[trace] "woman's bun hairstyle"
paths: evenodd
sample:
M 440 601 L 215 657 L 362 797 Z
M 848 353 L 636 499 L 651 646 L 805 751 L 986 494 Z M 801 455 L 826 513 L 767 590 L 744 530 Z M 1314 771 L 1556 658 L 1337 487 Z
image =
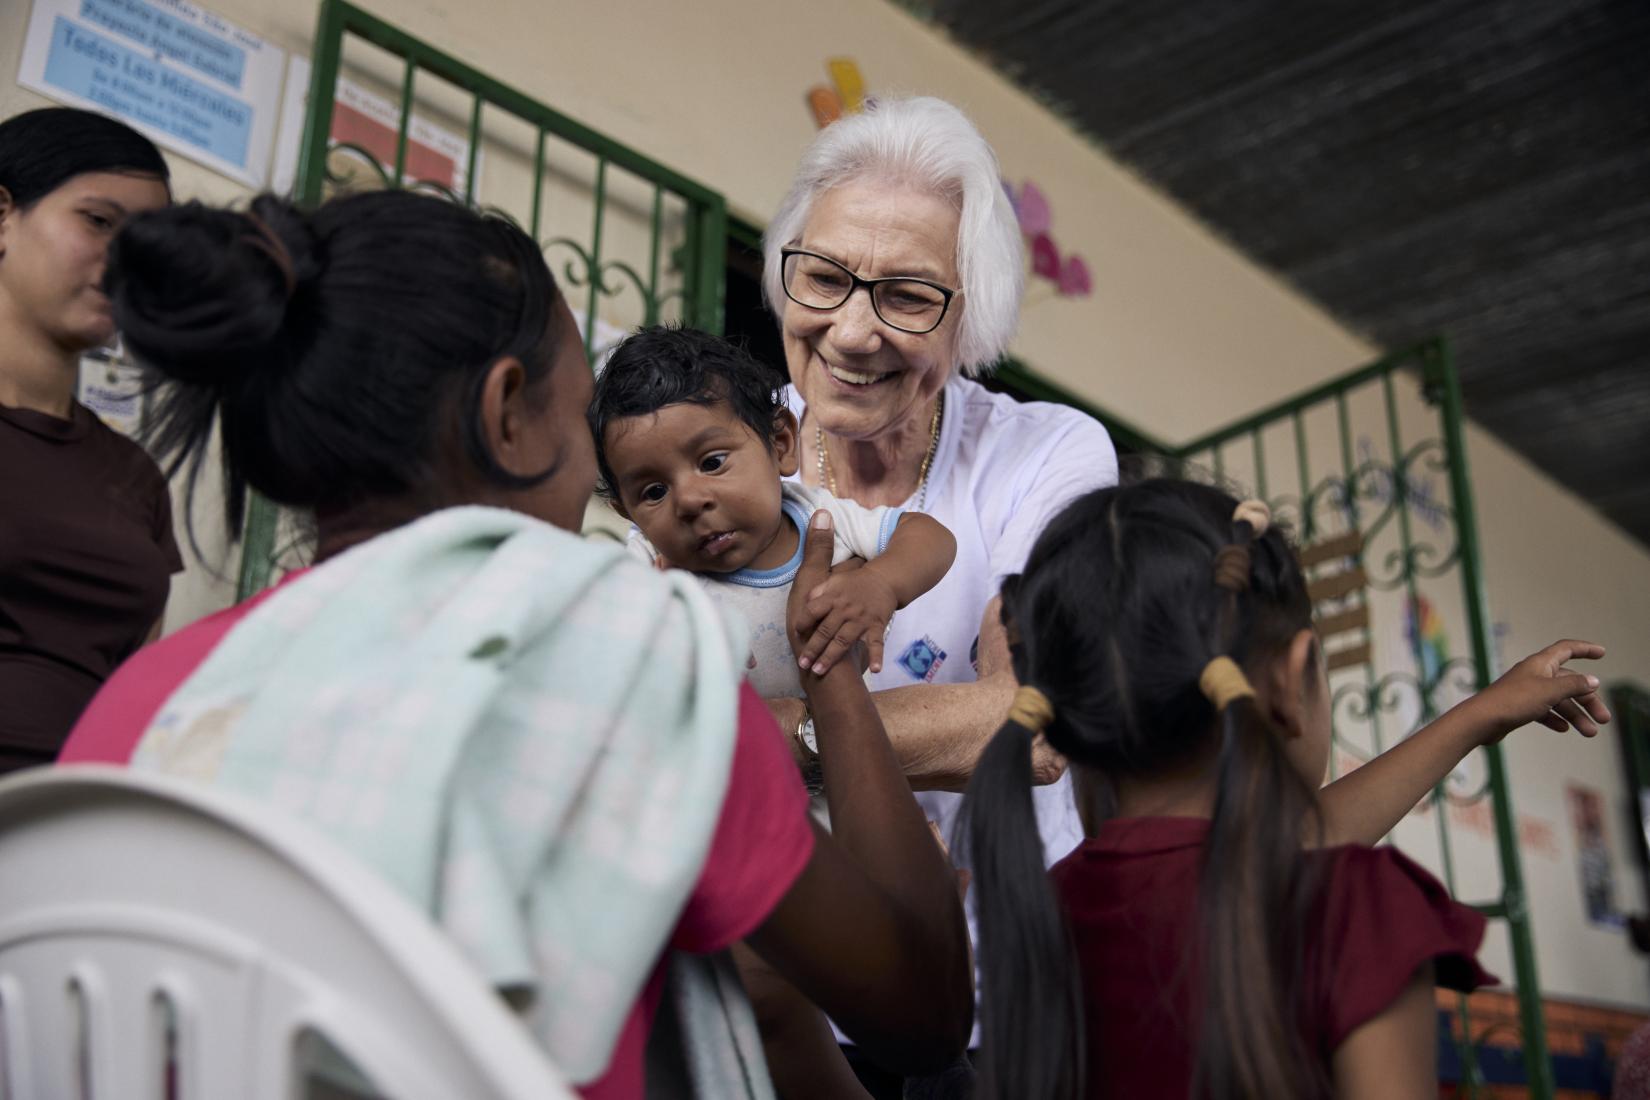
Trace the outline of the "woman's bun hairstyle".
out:
M 221 428 L 228 523 L 238 533 L 248 487 L 280 504 L 316 512 L 336 511 L 369 500 L 431 491 L 458 461 L 486 480 L 515 489 L 537 483 L 550 471 L 525 476 L 506 470 L 493 454 L 480 424 L 479 403 L 487 370 L 505 356 L 519 359 L 532 386 L 546 378 L 557 341 L 557 287 L 534 240 L 509 220 L 424 194 L 392 190 L 343 195 L 308 213 L 266 194 L 241 211 L 188 203 L 130 218 L 111 248 L 104 284 L 129 352 L 156 377 L 159 392 L 145 433 L 171 474 L 186 466 L 195 478 L 216 424 Z
M 316 241 L 301 213 L 284 201 L 268 195 L 257 198 L 247 212 L 208 207 L 196 201 L 171 207 L 134 220 L 112 245 L 105 284 L 123 340 L 134 356 L 170 379 L 226 391 L 290 358 L 292 330 L 299 329 L 305 307 L 313 307 L 313 289 L 324 264 Z

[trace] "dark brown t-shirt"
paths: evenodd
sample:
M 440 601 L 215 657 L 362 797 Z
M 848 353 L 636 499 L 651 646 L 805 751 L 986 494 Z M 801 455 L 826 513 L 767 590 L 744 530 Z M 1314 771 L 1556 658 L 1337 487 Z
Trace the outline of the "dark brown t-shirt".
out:
M 182 569 L 166 482 L 153 460 L 136 444 L 117 433 L 76 402 L 68 419 L 0 405 L 0 772 L 53 759 L 77 717 L 115 667 L 140 646 L 164 609 L 171 574 Z

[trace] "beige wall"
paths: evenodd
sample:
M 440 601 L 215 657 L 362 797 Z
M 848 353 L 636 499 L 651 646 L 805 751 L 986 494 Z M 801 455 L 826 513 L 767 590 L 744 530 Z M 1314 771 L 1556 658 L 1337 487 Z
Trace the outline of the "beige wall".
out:
M 1095 293 L 1086 300 L 1033 300 L 1015 351 L 1048 377 L 1168 440 L 1185 439 L 1374 357 L 1374 349 L 1287 289 L 1068 130 L 1061 122 L 965 53 L 884 0 L 853 0 L 827 5 L 781 0 L 687 4 L 661 0 L 606 5 L 475 0 L 458 8 L 431 0 L 372 0 L 372 10 L 559 109 L 726 194 L 733 210 L 762 223 L 782 195 L 794 160 L 814 131 L 802 94 L 823 78 L 826 57 L 855 57 L 873 92 L 915 91 L 946 96 L 969 110 L 998 150 L 1009 179 L 1035 179 L 1051 200 L 1057 241 L 1084 254 L 1095 277 Z M 1503 648 L 1509 660 L 1562 634 L 1599 638 L 1612 647 L 1598 674 L 1650 682 L 1650 554 L 1479 430 L 1468 432 L 1492 616 L 1508 626 Z M 1650 1007 L 1650 971 L 1615 932 L 1593 930 L 1582 917 L 1564 784 L 1579 781 L 1606 791 L 1616 813 L 1624 809 L 1615 743 L 1585 744 L 1532 728 L 1509 739 L 1517 810 L 1552 826 L 1558 855 L 1526 855 L 1544 981 L 1550 993 Z M 307 54 L 315 9 L 310 0 L 217 0 L 211 9 L 290 50 Z M 0 116 L 45 102 L 12 83 L 29 2 L 4 0 L 0 16 Z M 225 588 L 197 569 L 184 579 L 168 621 L 175 626 L 225 599 Z M 1457 851 L 1464 893 L 1496 888 L 1490 847 L 1466 835 Z M 175 157 L 179 197 L 237 198 L 244 189 Z M 1642 906 L 1619 815 L 1609 822 L 1621 902 Z M 1414 818 L 1398 831 L 1402 843 L 1436 866 L 1428 819 Z M 1511 972 L 1499 947 L 1492 946 L 1488 963 L 1503 975 Z M 209 507 L 201 509 L 200 534 L 216 533 Z
M 1474 486 L 1485 546 L 1485 576 L 1491 615 L 1508 629 L 1501 648 L 1509 661 L 1561 637 L 1580 637 L 1604 642 L 1610 654 L 1592 670 L 1608 684 L 1625 678 L 1650 688 L 1650 553 L 1486 433 L 1469 431 Z M 1510 737 L 1508 757 L 1516 810 L 1556 827 L 1559 847 L 1557 858 L 1531 852 L 1524 859 L 1544 985 L 1552 990 L 1642 1007 L 1650 1006 L 1650 966 L 1623 943 L 1623 934 L 1591 926 L 1582 918 L 1574 834 L 1565 800 L 1565 786 L 1578 783 L 1605 792 L 1610 814 L 1606 827 L 1612 852 L 1619 905 L 1641 913 L 1650 902 L 1632 865 L 1632 840 L 1625 823 L 1633 810 L 1626 794 L 1617 732 L 1608 730 L 1593 744 L 1532 726 Z

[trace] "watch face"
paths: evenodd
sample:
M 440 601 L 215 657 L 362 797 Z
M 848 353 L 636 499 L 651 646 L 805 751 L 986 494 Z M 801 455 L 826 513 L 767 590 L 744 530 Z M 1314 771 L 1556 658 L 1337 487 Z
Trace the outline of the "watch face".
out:
M 817 755 L 818 751 L 814 718 L 810 717 L 804 720 L 800 730 L 800 738 L 808 751 Z

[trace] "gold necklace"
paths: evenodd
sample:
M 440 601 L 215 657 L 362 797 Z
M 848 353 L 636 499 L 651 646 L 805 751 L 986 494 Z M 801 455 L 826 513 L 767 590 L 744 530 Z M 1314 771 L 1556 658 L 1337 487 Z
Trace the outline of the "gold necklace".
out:
M 938 396 L 930 427 L 930 439 L 920 467 L 915 510 L 920 512 L 925 511 L 928 482 L 932 461 L 936 453 L 944 411 L 944 390 Z M 816 446 L 819 481 L 834 496 L 839 496 L 833 470 L 829 461 L 822 426 L 816 423 Z

